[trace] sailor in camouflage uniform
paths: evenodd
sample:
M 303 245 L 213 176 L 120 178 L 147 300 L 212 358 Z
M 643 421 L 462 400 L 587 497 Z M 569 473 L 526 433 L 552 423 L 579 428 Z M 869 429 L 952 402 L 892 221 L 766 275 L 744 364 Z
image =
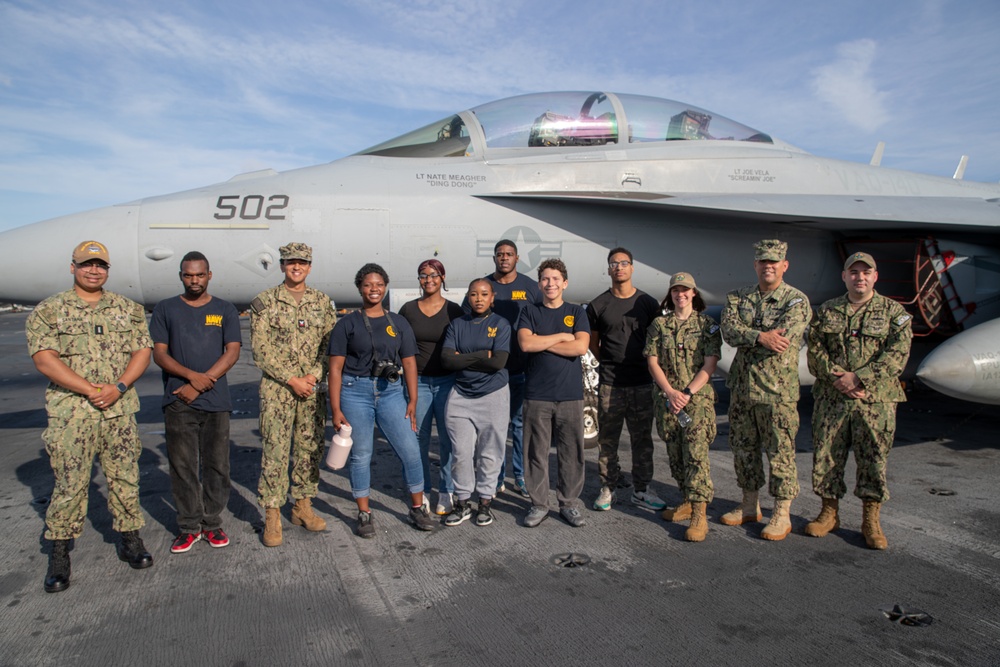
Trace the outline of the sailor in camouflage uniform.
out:
M 94 456 L 98 456 L 108 484 L 108 502 L 114 529 L 123 535 L 118 557 L 138 570 L 154 564 L 137 531 L 145 524 L 139 501 L 139 478 L 138 461 L 142 449 L 135 418 L 140 402 L 132 386 L 149 365 L 151 344 L 143 308 L 133 301 L 103 289 L 111 267 L 107 248 L 97 241 L 86 241 L 75 248 L 70 269 L 74 277 L 73 288 L 42 301 L 27 318 L 26 329 L 29 351 L 36 368 L 51 381 L 46 391 L 47 428 L 42 435 L 56 482 L 46 514 L 45 538 L 53 541 L 44 588 L 48 593 L 66 590 L 70 581 L 69 541 L 81 535 L 86 515 Z
M 769 491 L 775 499 L 774 513 L 760 536 L 773 541 L 784 539 L 791 530 L 789 514 L 791 500 L 799 493 L 794 442 L 799 426 L 797 403 L 799 396 L 798 362 L 800 345 L 811 311 L 807 296 L 782 280 L 788 265 L 786 258 L 787 244 L 779 240 L 764 240 L 755 244 L 755 268 L 759 283 L 728 293 L 720 325 L 724 340 L 737 350 L 727 382 L 731 392 L 729 413 L 730 437 L 738 483 L 744 493 L 741 505 L 719 519 L 726 525 L 736 525 L 761 520 L 757 491 L 765 484 L 761 450 L 766 453 L 770 466 Z
M 813 489 L 822 499 L 822 508 L 817 519 L 806 526 L 805 533 L 820 538 L 840 526 L 839 501 L 846 493 L 844 470 L 849 450 L 853 448 L 858 471 L 854 494 L 863 501 L 863 534 L 870 549 L 885 549 L 888 544 L 879 523 L 879 508 L 889 497 L 886 482 L 886 465 L 895 430 L 896 404 L 906 400 L 899 378 L 908 358 L 912 336 L 911 317 L 899 303 L 873 291 L 878 275 L 876 263 L 870 254 L 859 252 L 847 258 L 842 275 L 848 293 L 823 303 L 816 311 L 808 334 L 810 371 L 817 377 L 813 390 L 815 404 L 812 423 L 814 452 Z
M 715 391 L 710 381 L 720 357 L 721 341 L 720 329 L 713 319 L 703 313 L 705 305 L 690 274 L 681 272 L 671 278 L 668 293 L 661 306 L 669 311 L 666 315 L 656 318 L 647 329 L 644 352 L 654 384 L 655 421 L 659 435 L 666 442 L 671 471 L 685 500 L 679 507 L 664 509 L 662 517 L 672 521 L 691 520 L 684 539 L 695 542 L 703 541 L 707 534 L 706 506 L 713 500 L 713 486 L 710 476 L 709 449 L 716 436 Z M 682 410 L 690 419 L 690 423 L 682 425 L 677 416 Z
M 319 384 L 325 375 L 329 337 L 337 319 L 331 301 L 323 292 L 307 287 L 305 281 L 311 270 L 312 249 L 304 243 L 291 243 L 280 248 L 281 268 L 285 278 L 283 283 L 259 294 L 251 303 L 251 339 L 254 361 L 263 373 L 260 388 L 260 430 L 263 441 L 262 467 L 258 490 L 260 507 L 265 508 L 265 528 L 262 539 L 265 546 L 279 546 L 282 542 L 280 508 L 285 504 L 289 490 L 288 460 L 292 453 L 291 495 L 295 502 L 291 515 L 291 522 L 312 531 L 323 531 L 327 524 L 312 511 L 311 499 L 317 495 L 326 413 L 326 394 L 320 395 Z

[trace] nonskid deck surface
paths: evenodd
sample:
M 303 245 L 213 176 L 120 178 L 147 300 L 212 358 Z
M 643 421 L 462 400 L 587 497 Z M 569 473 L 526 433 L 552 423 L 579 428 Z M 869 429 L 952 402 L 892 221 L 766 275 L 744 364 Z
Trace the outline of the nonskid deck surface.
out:
M 726 391 L 721 391 L 719 434 L 710 454 L 716 499 L 709 508 L 710 531 L 704 544 L 684 542 L 685 524 L 672 524 L 627 503 L 632 490 L 622 487 L 610 512 L 589 509 L 600 487 L 596 449 L 587 451 L 586 527 L 572 529 L 556 513 L 534 530 L 520 526 L 529 502 L 507 491 L 494 502 L 495 522 L 484 528 L 472 523 L 421 533 L 407 524 L 400 465 L 384 440 L 376 442 L 372 503 L 378 535 L 373 541 L 353 536 L 355 510 L 346 473 L 323 470 L 315 510 L 329 522 L 327 531 L 313 534 L 291 524 L 285 506 L 283 546 L 269 549 L 261 545 L 262 514 L 255 501 L 260 460 L 257 381 L 248 346 L 229 376 L 234 400 L 231 448 L 233 491 L 223 524 L 233 543 L 220 550 L 200 541 L 186 555 L 168 553 L 176 528 L 164 443 L 159 369 L 152 365 L 137 385 L 142 403 L 141 502 L 148 521 L 141 533 L 156 562 L 153 568 L 135 572 L 116 557 L 103 473 L 94 471 L 87 526 L 72 550 L 72 585 L 60 594 L 42 592 L 48 548 L 42 537 L 44 513 L 53 480 L 40 436 L 45 427 L 44 382 L 27 356 L 23 314 L 0 314 L 0 517 L 5 532 L 0 548 L 0 665 L 48 664 L 389 665 L 547 664 L 551 665 L 792 664 L 980 665 L 1000 662 L 1000 515 L 996 480 L 1000 477 L 997 408 L 960 402 L 917 388 L 899 410 L 897 441 L 889 460 L 890 499 L 881 513 L 890 548 L 883 552 L 868 551 L 860 534 L 861 504 L 850 493 L 842 503 L 842 529 L 820 540 L 801 533 L 821 505 L 811 491 L 811 399 L 803 397 L 797 459 L 802 492 L 792 505 L 793 533 L 780 544 L 758 538 L 762 523 L 728 528 L 717 521 L 740 497 L 727 444 Z M 680 501 L 662 442 L 656 439 L 654 491 L 671 505 Z M 896 605 L 905 612 L 925 612 L 933 622 L 922 626 L 900 622 L 922 617 L 892 611 Z M 628 437 L 622 435 L 622 469 L 630 471 Z M 762 493 L 765 522 L 773 501 Z

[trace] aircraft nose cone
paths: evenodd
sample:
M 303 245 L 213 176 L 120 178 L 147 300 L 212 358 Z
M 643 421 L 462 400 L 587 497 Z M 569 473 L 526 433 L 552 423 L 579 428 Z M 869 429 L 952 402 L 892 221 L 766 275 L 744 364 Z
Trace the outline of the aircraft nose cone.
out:
M 0 283 L 0 302 L 27 304 L 35 304 L 56 293 L 70 289 L 73 279 L 70 271 L 73 249 L 80 243 L 87 240 L 97 240 L 108 248 L 112 266 L 106 288 L 134 299 L 142 299 L 138 272 L 137 242 L 139 205 L 120 205 L 52 219 L 24 226 L 0 233 L 0 248 L 4 249 L 3 279 Z
M 917 377 L 937 391 L 961 399 L 990 404 L 1000 404 L 1000 319 L 996 319 L 968 330 L 943 343 L 924 359 L 917 371 Z

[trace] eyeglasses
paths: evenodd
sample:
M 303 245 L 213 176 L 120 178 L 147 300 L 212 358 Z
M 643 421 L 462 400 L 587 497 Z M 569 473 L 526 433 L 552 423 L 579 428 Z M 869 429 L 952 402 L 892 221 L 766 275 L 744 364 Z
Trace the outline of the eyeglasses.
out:
M 624 268 L 630 266 L 633 262 L 629 260 L 623 260 L 621 261 L 611 261 L 607 264 L 609 269 L 614 269 L 620 267 Z
M 441 275 L 437 273 L 431 273 L 429 274 L 418 274 L 418 280 L 423 281 L 441 278 Z
M 106 272 L 109 270 L 109 266 L 103 263 L 93 262 L 86 262 L 84 263 L 77 263 L 75 264 L 78 269 L 95 269 L 99 272 Z

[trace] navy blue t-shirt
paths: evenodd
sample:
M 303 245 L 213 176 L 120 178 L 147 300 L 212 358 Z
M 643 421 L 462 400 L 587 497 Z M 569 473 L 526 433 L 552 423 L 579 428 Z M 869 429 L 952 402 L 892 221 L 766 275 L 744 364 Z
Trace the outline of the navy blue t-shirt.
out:
M 580 356 L 566 357 L 547 351 L 527 354 L 525 398 L 531 400 L 560 401 L 583 400 L 583 380 Z M 591 332 L 585 309 L 579 305 L 565 302 L 557 308 L 548 308 L 542 305 L 530 305 L 522 312 L 517 329 L 527 329 L 538 335 L 548 335 L 559 333 Z
M 214 297 L 205 305 L 195 307 L 188 304 L 179 295 L 159 302 L 154 308 L 150 324 L 150 332 L 153 342 L 166 344 L 169 355 L 186 368 L 202 373 L 208 371 L 224 353 L 225 345 L 232 342 L 241 342 L 239 315 L 235 307 L 227 301 Z M 203 393 L 191 403 L 189 407 L 208 412 L 218 412 L 231 411 L 232 407 L 227 379 L 224 374 L 215 383 L 212 389 Z M 185 379 L 162 371 L 164 386 L 163 408 L 178 399 L 173 392 L 188 383 Z
M 495 297 L 492 310 L 507 320 L 513 331 L 516 330 L 521 313 L 525 306 L 542 303 L 542 295 L 536 281 L 523 274 L 518 274 L 513 282 L 506 284 L 501 284 L 494 279 L 493 274 L 485 276 L 493 287 Z M 525 369 L 526 358 L 517 341 L 516 335 L 512 334 L 511 347 L 506 367 L 510 374 L 515 375 L 523 373 Z M 467 297 L 463 303 L 463 308 L 467 314 L 471 312 Z
M 345 356 L 344 372 L 356 376 L 372 376 L 374 360 L 372 343 L 373 339 L 377 348 L 379 360 L 390 361 L 401 367 L 402 357 L 414 357 L 417 353 L 417 346 L 415 337 L 411 327 L 404 317 L 397 314 L 391 316 L 391 325 L 388 316 L 369 319 L 372 332 L 371 336 L 367 331 L 361 311 L 355 311 L 342 318 L 333 329 L 328 348 L 329 356 Z
M 491 351 L 494 355 L 499 352 L 509 352 L 512 330 L 507 320 L 493 311 L 486 318 L 469 314 L 451 322 L 445 334 L 442 348 L 454 350 L 461 354 L 465 354 L 482 351 Z M 509 378 L 508 372 L 505 368 L 495 372 L 487 372 L 465 369 L 457 371 L 455 381 L 456 391 L 468 398 L 479 398 L 506 386 Z

